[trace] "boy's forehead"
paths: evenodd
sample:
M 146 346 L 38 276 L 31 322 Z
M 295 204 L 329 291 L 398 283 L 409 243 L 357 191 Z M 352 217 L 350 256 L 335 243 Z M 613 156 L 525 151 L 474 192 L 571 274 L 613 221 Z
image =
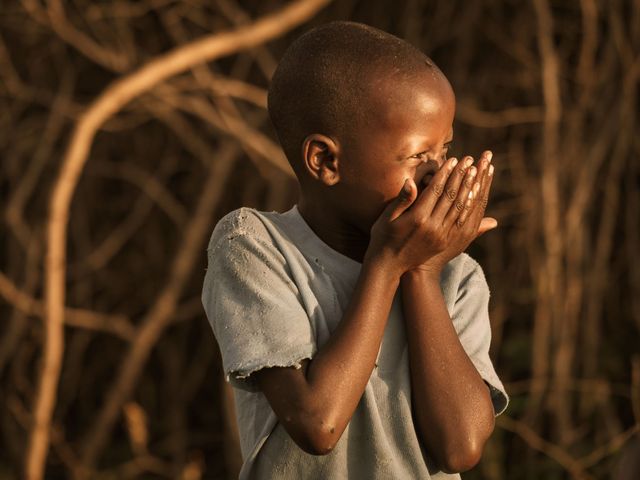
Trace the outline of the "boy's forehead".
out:
M 414 115 L 420 118 L 436 115 L 452 115 L 455 109 L 455 97 L 452 89 L 447 80 L 442 75 L 433 77 L 429 71 L 424 74 L 412 78 L 398 79 L 391 76 L 381 77 L 370 84 L 371 88 L 366 96 L 368 104 L 367 109 L 373 117 L 385 127 L 394 126 L 400 118 L 405 118 L 409 115 Z
M 350 126 L 348 136 L 351 141 L 366 148 L 376 148 L 402 159 L 423 150 L 430 150 L 452 139 L 452 126 L 455 109 L 455 98 L 450 85 L 443 75 L 440 79 L 422 75 L 418 78 L 401 78 L 391 75 L 385 78 L 378 77 L 363 87 L 361 96 L 363 120 Z
M 373 83 L 378 91 L 401 98 L 414 98 L 418 97 L 439 99 L 446 100 L 453 97 L 453 91 L 450 84 L 446 78 L 439 70 L 429 67 L 425 67 L 423 71 L 406 75 L 394 75 L 392 72 L 378 76 Z

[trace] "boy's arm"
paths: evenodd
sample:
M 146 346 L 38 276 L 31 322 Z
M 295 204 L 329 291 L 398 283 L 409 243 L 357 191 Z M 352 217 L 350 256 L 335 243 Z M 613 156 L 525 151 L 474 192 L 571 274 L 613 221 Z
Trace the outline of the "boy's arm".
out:
M 268 399 L 278 418 L 294 441 L 308 453 L 319 455 L 329 453 L 338 441 L 355 410 L 372 372 L 378 352 L 393 299 L 400 277 L 399 272 L 383 261 L 371 261 L 364 264 L 352 298 L 337 328 L 311 361 L 303 360 L 301 369 L 287 368 L 271 368 L 261 370 L 255 373 L 258 384 Z
M 446 306 L 440 285 L 441 272 L 446 263 L 466 249 L 473 239 L 497 225 L 495 219 L 483 217 L 491 188 L 493 168 L 490 164 L 492 153 L 486 150 L 479 163 L 474 191 L 476 204 L 467 203 L 466 208 L 471 210 L 467 222 L 457 222 L 452 229 L 457 231 L 447 249 L 430 259 L 419 267 L 405 273 L 401 279 L 405 322 L 408 342 L 413 405 L 416 427 L 429 454 L 442 470 L 452 473 L 468 470 L 477 464 L 480 459 L 484 445 L 494 428 L 494 412 L 489 389 L 466 353 L 461 344 Z
M 467 199 L 468 187 L 460 188 L 460 182 L 466 176 L 461 164 L 454 175 L 450 175 L 457 162 L 452 159 L 434 175 L 429 186 L 419 196 L 415 184 L 408 180 L 399 196 L 385 210 L 372 229 L 371 239 L 354 293 L 338 326 L 326 344 L 322 346 L 311 361 L 305 361 L 301 369 L 286 367 L 265 368 L 253 374 L 278 418 L 294 441 L 307 452 L 314 454 L 325 454 L 331 451 L 339 439 L 355 411 L 374 367 L 393 299 L 403 273 L 417 267 L 447 247 L 446 239 L 433 233 L 441 225 L 444 215 L 450 210 L 453 200 L 441 193 L 446 189 L 460 189 L 460 197 Z
M 468 470 L 477 464 L 480 459 L 484 444 L 494 429 L 494 412 L 489 390 L 461 344 L 446 306 L 440 285 L 439 275 L 418 270 L 405 274 L 402 278 L 402 295 L 409 352 L 413 407 L 416 426 L 427 451 L 442 470 L 451 474 Z

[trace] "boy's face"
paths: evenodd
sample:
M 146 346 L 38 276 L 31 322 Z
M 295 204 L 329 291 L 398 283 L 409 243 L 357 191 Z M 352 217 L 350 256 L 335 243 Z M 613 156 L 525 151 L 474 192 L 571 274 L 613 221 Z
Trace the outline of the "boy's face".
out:
M 340 180 L 334 187 L 334 204 L 340 207 L 342 217 L 367 234 L 388 202 L 398 196 L 406 178 L 413 178 L 421 191 L 421 181 L 429 179 L 429 174 L 438 170 L 446 159 L 447 149 L 453 138 L 452 126 L 455 110 L 455 97 L 447 79 L 426 69 L 425 73 L 418 78 L 399 82 L 390 78 L 377 80 L 368 97 L 368 118 L 352 129 L 341 143 Z

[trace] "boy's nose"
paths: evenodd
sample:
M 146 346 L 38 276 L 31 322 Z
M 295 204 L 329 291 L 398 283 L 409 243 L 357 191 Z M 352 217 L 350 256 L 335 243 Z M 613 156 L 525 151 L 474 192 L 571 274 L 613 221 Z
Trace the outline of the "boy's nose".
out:
M 420 166 L 418 170 L 423 172 L 425 174 L 432 173 L 430 174 L 435 174 L 442 166 L 444 162 L 434 159 L 429 159 Z
M 435 174 L 441 167 L 438 161 L 430 159 L 421 164 L 416 170 L 416 174 L 414 180 L 416 183 L 416 185 L 421 185 L 423 178 L 427 175 L 431 174 Z

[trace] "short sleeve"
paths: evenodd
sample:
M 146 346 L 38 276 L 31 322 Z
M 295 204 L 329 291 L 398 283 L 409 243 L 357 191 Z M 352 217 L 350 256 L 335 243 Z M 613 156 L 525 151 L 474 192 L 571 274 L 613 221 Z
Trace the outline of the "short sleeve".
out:
M 203 284 L 202 301 L 208 319 L 220 348 L 226 379 L 236 387 L 255 392 L 257 388 L 250 374 L 263 368 L 278 366 L 294 366 L 300 369 L 300 361 L 313 356 L 316 350 L 314 334 L 309 318 L 302 304 L 298 290 L 292 279 L 284 257 L 270 239 L 270 235 L 259 219 L 247 211 L 234 215 L 230 214 L 217 225 L 207 248 L 208 266 Z
M 482 269 L 478 263 L 470 257 L 467 257 L 467 263 L 473 265 L 471 269 L 467 269 L 461 280 L 451 316 L 462 345 L 471 360 L 489 388 L 496 416 L 504 412 L 508 404 L 509 399 L 504 387 L 495 370 L 489 355 L 489 350 L 491 339 L 491 330 L 488 310 L 490 293 L 488 285 Z

